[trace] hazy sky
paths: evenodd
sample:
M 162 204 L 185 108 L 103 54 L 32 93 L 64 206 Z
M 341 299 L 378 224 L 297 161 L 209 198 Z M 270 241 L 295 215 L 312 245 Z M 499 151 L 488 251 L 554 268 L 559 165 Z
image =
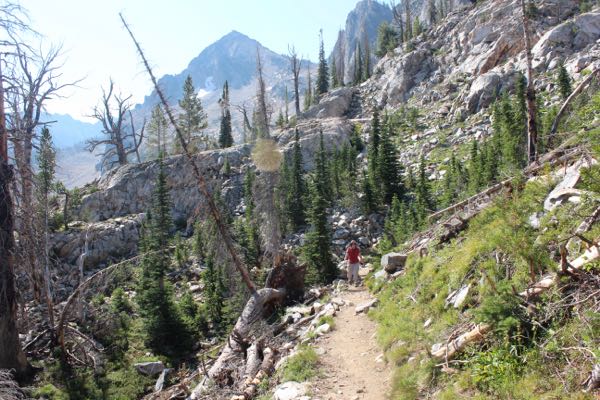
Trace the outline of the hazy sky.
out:
M 257 40 L 270 49 L 279 53 L 287 53 L 287 44 L 294 44 L 299 53 L 316 60 L 318 51 L 318 30 L 323 27 L 326 53 L 332 49 L 339 28 L 344 26 L 347 13 L 354 8 L 357 0 L 134 0 L 21 0 L 21 4 L 29 11 L 32 27 L 45 36 L 44 41 L 52 44 L 63 43 L 64 80 L 84 79 L 78 88 L 65 91 L 67 98 L 54 100 L 48 103 L 48 112 L 66 113 L 83 120 L 100 97 L 100 85 L 106 85 L 110 76 L 124 93 L 132 93 L 136 102 L 141 102 L 151 89 L 149 81 L 134 50 L 133 45 L 120 23 L 118 13 L 123 12 L 151 62 L 158 76 L 178 73 L 206 47 L 231 31 L 236 30 Z

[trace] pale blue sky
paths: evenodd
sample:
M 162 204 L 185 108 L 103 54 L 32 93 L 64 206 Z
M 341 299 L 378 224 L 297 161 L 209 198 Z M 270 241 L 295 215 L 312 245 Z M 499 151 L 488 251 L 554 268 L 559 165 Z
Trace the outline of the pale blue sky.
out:
M 47 105 L 50 112 L 68 113 L 79 119 L 90 113 L 100 94 L 100 85 L 107 84 L 110 75 L 125 93 L 133 93 L 135 102 L 140 102 L 151 88 L 130 40 L 120 23 L 118 13 L 123 12 L 153 65 L 158 76 L 168 73 L 178 73 L 186 67 L 189 61 L 209 45 L 232 30 L 236 30 L 257 40 L 273 51 L 285 54 L 288 44 L 294 44 L 299 53 L 316 60 L 318 51 L 318 30 L 323 27 L 326 53 L 332 49 L 339 28 L 344 26 L 347 15 L 354 7 L 358 0 L 161 0 L 21 0 L 21 4 L 29 11 L 32 26 L 45 36 L 45 42 L 62 43 L 65 51 L 63 72 L 66 80 L 85 77 L 79 88 L 64 92 L 69 98 L 54 100 Z

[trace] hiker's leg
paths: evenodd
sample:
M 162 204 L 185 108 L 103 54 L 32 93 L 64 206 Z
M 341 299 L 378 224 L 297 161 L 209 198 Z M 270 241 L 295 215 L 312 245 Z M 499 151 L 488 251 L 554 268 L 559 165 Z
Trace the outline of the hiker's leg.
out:
M 347 262 L 347 280 L 349 284 L 352 283 L 353 279 L 353 274 L 352 265 L 348 260 Z
M 359 269 L 359 263 L 354 263 L 356 264 L 352 264 L 352 273 L 353 279 L 355 283 L 359 283 L 359 277 L 358 273 Z

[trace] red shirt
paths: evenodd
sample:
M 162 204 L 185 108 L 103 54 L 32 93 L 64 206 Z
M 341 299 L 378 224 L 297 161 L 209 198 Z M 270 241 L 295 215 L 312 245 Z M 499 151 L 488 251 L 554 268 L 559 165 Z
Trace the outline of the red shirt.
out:
M 355 264 L 359 262 L 360 250 L 358 246 L 354 247 L 349 247 L 347 250 L 346 254 L 346 258 L 351 264 Z

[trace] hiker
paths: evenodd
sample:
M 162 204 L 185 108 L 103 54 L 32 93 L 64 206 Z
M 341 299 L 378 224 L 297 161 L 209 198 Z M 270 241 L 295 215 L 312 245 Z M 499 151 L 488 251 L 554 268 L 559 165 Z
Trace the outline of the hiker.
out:
M 361 255 L 359 247 L 355 240 L 352 240 L 346 251 L 345 259 L 347 263 L 347 273 L 348 283 L 351 284 L 354 282 L 355 286 L 360 286 L 360 281 L 358 273 L 360 264 L 364 263 Z

